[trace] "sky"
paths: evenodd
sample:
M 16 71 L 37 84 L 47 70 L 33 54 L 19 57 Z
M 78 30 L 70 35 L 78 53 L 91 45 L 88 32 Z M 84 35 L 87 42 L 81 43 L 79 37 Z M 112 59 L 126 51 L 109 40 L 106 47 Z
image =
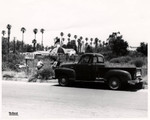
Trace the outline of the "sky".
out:
M 40 30 L 41 28 L 45 29 L 44 36 L 44 46 L 50 46 L 54 44 L 54 39 L 56 36 L 60 37 L 60 32 L 63 32 L 65 37 L 67 38 L 67 34 L 71 32 L 71 39 L 74 35 L 81 36 L 91 38 L 98 38 L 102 41 L 106 41 L 106 40 L 112 32 L 116 32 L 121 31 L 119 32 L 123 35 L 123 39 L 129 43 L 129 46 L 139 46 L 141 42 L 148 42 L 148 36 L 150 32 L 150 10 L 149 6 L 150 4 L 150 0 L 0 0 L 0 31 L 4 30 L 7 32 L 6 26 L 9 24 L 12 26 L 11 31 L 11 36 L 10 40 L 13 40 L 15 36 L 17 39 L 22 40 L 22 35 L 21 30 L 20 32 L 21 27 L 25 27 L 26 31 L 24 34 L 24 43 L 32 44 L 34 37 L 33 29 L 36 28 L 38 29 L 37 38 L 37 42 L 41 43 L 42 36 Z M 5 36 L 7 37 L 7 33 Z

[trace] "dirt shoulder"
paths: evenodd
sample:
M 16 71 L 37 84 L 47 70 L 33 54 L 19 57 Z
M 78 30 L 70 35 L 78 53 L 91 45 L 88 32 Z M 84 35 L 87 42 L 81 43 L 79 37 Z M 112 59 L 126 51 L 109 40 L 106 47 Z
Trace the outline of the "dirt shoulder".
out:
M 32 76 L 30 75 L 26 75 L 26 73 L 25 72 L 21 72 L 7 71 L 3 71 L 2 74 L 2 79 L 4 80 L 15 81 L 28 82 L 28 79 Z M 39 79 L 38 78 L 36 82 L 46 82 L 44 83 L 49 82 L 57 82 L 57 80 L 53 79 L 43 80 Z

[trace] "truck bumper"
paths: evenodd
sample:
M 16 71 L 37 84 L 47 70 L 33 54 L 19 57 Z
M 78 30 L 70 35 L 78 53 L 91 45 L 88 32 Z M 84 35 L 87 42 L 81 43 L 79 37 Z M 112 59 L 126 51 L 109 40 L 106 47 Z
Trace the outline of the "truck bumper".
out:
M 136 78 L 135 80 L 130 80 L 129 79 L 128 84 L 134 85 L 140 83 L 144 82 L 143 81 L 142 78 L 138 77 L 140 78 Z

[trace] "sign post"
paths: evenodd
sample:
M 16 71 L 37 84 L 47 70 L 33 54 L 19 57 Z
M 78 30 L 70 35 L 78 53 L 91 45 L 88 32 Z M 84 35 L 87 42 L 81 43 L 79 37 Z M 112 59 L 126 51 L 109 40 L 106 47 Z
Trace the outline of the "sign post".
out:
M 34 59 L 34 53 L 28 53 L 25 55 L 25 59 L 31 59 L 29 60 Z
M 35 59 L 34 53 L 28 53 L 25 55 L 26 67 L 26 72 L 28 76 L 29 69 L 28 64 L 28 60 L 33 60 L 33 64 L 34 62 L 34 57 Z

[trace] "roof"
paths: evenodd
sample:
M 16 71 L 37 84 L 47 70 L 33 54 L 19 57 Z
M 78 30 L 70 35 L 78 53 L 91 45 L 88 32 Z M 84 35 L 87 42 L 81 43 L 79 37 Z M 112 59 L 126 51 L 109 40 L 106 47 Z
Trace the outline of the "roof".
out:
M 68 49 L 64 48 L 65 52 L 76 51 L 73 49 L 68 48 L 70 49 Z
M 85 53 L 82 55 L 88 55 L 95 56 L 99 56 L 104 57 L 102 54 L 98 53 Z

